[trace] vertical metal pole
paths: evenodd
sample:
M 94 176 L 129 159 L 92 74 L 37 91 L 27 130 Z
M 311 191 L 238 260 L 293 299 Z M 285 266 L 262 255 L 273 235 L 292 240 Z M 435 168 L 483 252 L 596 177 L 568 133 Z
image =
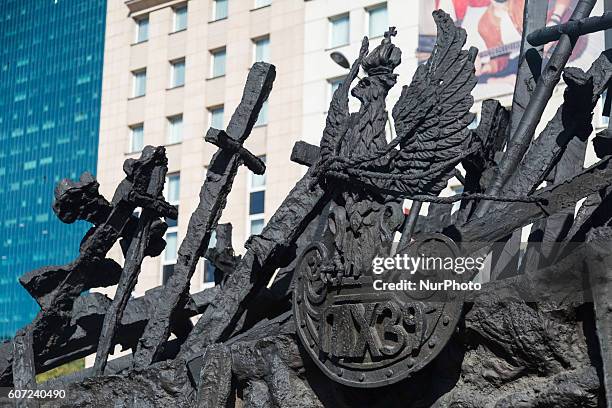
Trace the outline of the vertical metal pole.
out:
M 510 144 L 510 138 L 515 132 L 531 97 L 532 91 L 541 74 L 542 66 L 542 53 L 543 47 L 532 47 L 527 40 L 527 35 L 546 26 L 548 7 L 548 1 L 534 0 L 526 0 L 523 16 L 523 29 L 519 62 L 514 91 L 510 121 L 507 132 L 507 143 Z M 503 245 L 503 249 L 495 247 L 492 258 L 490 277 L 492 281 L 504 276 L 509 276 L 518 274 L 521 239 L 521 230 L 516 230 Z M 488 211 L 493 202 L 483 202 L 477 210 L 481 215 Z
M 546 22 L 548 9 L 548 1 L 536 0 L 526 0 L 525 3 L 523 17 L 523 30 L 521 44 L 521 52 L 519 58 L 519 65 L 516 78 L 510 122 L 508 129 L 507 146 L 512 144 L 511 137 L 515 134 L 526 108 L 529 103 L 532 93 L 540 76 L 542 68 L 542 46 L 538 47 L 534 47 L 529 44 L 526 37 L 531 33 L 546 26 Z M 477 209 L 477 215 L 482 216 L 488 211 L 493 204 L 490 200 L 481 203 Z M 497 194 L 499 191 L 491 191 L 488 193 Z
M 516 169 L 530 145 L 537 126 L 556 86 L 559 82 L 564 68 L 569 59 L 576 41 L 567 34 L 563 34 L 558 41 L 554 51 L 544 67 L 520 120 L 514 133 L 509 141 L 496 177 L 487 190 L 487 194 L 498 195 L 506 182 Z M 570 18 L 577 20 L 588 17 L 595 5 L 596 0 L 579 0 Z M 482 208 L 477 211 L 478 216 L 483 216 L 486 207 L 490 206 L 490 202 L 485 202 Z
M 519 64 L 514 92 L 510 123 L 510 131 L 509 136 L 513 135 L 516 129 L 530 98 L 531 92 L 540 76 L 542 68 L 542 53 L 543 47 L 533 47 L 527 40 L 527 36 L 531 33 L 546 26 L 548 7 L 548 1 L 526 0 L 524 12 L 523 29 L 521 44 L 521 50 L 519 58 Z
M 400 240 L 397 249 L 399 250 L 405 248 L 411 241 L 412 236 L 414 232 L 422 204 L 422 201 L 413 201 L 411 208 L 404 226 Z

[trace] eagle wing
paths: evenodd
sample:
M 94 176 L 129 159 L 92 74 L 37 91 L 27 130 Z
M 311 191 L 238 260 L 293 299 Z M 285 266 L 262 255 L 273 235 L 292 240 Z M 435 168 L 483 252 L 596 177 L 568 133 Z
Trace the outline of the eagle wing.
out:
M 425 64 L 418 67 L 410 85 L 403 88 L 401 95 L 393 110 L 393 115 L 397 137 L 400 149 L 394 156 L 392 172 L 400 177 L 390 180 L 386 184 L 390 189 L 406 195 L 421 194 L 438 195 L 452 176 L 454 168 L 467 145 L 471 132 L 468 128 L 474 117 L 469 111 L 474 103 L 471 93 L 477 82 L 474 69 L 474 60 L 477 52 L 476 48 L 462 50 L 467 38 L 465 30 L 456 26 L 449 15 L 437 9 L 433 14 L 438 30 L 436 43 L 429 59 Z

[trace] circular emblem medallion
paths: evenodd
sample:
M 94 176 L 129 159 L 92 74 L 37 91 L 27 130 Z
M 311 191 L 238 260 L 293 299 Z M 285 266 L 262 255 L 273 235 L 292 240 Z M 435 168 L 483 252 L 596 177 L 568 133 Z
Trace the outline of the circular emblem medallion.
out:
M 313 360 L 333 380 L 348 386 L 367 388 L 384 386 L 401 380 L 421 369 L 437 356 L 453 333 L 461 313 L 463 298 L 460 292 L 447 289 L 441 291 L 436 284 L 450 279 L 459 280 L 454 271 L 447 271 L 441 264 L 423 265 L 416 271 L 396 268 L 377 275 L 370 271 L 357 277 L 350 276 L 331 281 L 324 278 L 321 266 L 329 256 L 329 250 L 321 243 L 315 243 L 306 248 L 298 259 L 293 297 L 293 309 L 299 337 Z M 416 259 L 454 259 L 460 254 L 453 241 L 441 234 L 432 234 L 411 244 L 404 250 L 400 250 L 394 258 L 403 260 Z M 412 290 L 378 290 L 384 281 L 412 287 Z

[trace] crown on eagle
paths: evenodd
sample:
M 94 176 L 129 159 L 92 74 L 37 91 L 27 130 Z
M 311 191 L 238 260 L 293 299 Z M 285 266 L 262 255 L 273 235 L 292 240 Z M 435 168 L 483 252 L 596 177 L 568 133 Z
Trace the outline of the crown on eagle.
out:
M 374 76 L 378 75 L 391 74 L 396 67 L 401 63 L 401 50 L 391 42 L 393 36 L 397 36 L 397 31 L 395 27 L 390 27 L 389 30 L 384 33 L 384 37 L 380 45 L 378 46 L 363 59 L 362 64 L 363 68 L 369 76 Z

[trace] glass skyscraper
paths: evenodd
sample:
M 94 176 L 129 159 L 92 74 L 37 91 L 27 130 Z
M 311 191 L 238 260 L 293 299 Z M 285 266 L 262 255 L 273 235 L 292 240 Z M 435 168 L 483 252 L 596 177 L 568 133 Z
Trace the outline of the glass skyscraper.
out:
M 68 226 L 58 221 L 51 208 L 55 184 L 66 176 L 77 180 L 82 170 L 95 174 L 97 157 L 106 6 L 106 0 L 0 0 L 0 263 L 0 338 L 13 336 L 17 329 L 30 322 L 40 308 L 18 282 L 18 276 L 38 267 L 68 263 L 77 256 L 79 243 L 88 226 L 82 222 Z

